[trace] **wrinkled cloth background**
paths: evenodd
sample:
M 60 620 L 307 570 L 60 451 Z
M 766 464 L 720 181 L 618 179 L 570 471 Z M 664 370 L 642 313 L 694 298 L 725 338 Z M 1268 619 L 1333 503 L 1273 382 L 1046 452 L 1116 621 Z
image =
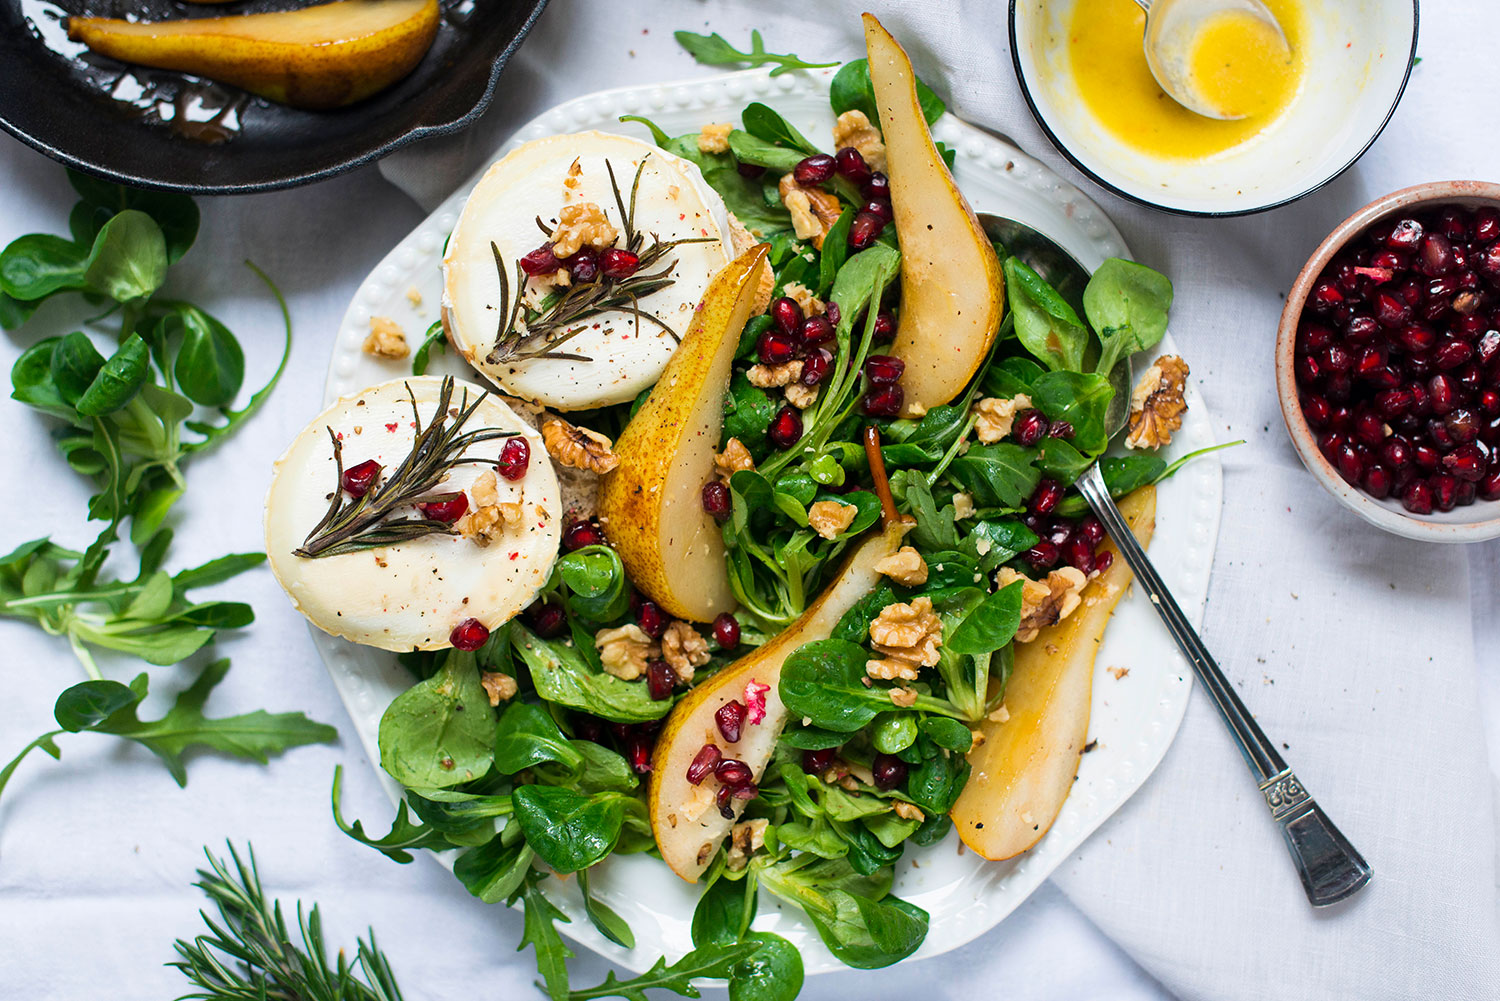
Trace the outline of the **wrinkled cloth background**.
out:
M 1384 191 L 1428 179 L 1493 176 L 1500 149 L 1494 103 L 1484 97 L 1482 51 L 1500 30 L 1500 8 L 1453 3 L 1424 5 L 1420 65 L 1386 133 L 1354 169 L 1311 197 L 1272 213 L 1225 221 L 1177 218 L 1115 200 L 1072 170 L 1047 143 L 1021 101 L 1007 49 L 1003 3 L 922 1 L 874 5 L 955 113 L 1013 138 L 1105 205 L 1138 258 L 1169 274 L 1177 286 L 1172 328 L 1224 439 L 1250 442 L 1223 455 L 1226 502 L 1203 632 L 1226 671 L 1302 778 L 1376 869 L 1372 886 L 1340 908 L 1312 913 L 1254 785 L 1205 697 L 1197 692 L 1173 749 L 1142 790 L 1001 927 L 947 956 L 891 970 L 810 979 L 804 998 L 1005 996 L 1044 999 L 1491 998 L 1500 978 L 1494 793 L 1500 706 L 1499 543 L 1443 548 L 1387 537 L 1345 513 L 1302 471 L 1282 427 L 1271 376 L 1271 351 L 1282 296 L 1308 252 L 1348 213 Z M 213 713 L 300 708 L 342 730 L 340 745 L 296 750 L 264 769 L 208 756 L 190 761 L 190 786 L 180 792 L 146 751 L 93 736 L 63 737 L 61 764 L 35 755 L 14 778 L 0 808 L 0 996 L 33 999 L 172 997 L 186 988 L 169 961 L 173 937 L 198 934 L 201 897 L 189 885 L 203 845 L 253 841 L 273 894 L 322 903 L 331 941 L 342 946 L 373 923 L 409 998 L 534 997 L 532 954 L 515 954 L 520 915 L 478 904 L 445 872 L 425 858 L 403 868 L 344 838 L 330 820 L 328 794 L 334 764 L 346 765 L 345 811 L 382 831 L 391 813 L 299 618 L 264 570 L 217 589 L 254 604 L 260 621 L 219 645 L 236 665 L 208 706 Z M 169 566 L 261 546 L 261 502 L 273 459 L 319 406 L 331 336 L 357 284 L 390 247 L 518 126 L 555 103 L 598 88 L 708 75 L 671 41 L 672 29 L 717 30 L 739 45 L 758 26 L 770 49 L 830 60 L 862 55 L 857 4 L 555 0 L 502 77 L 493 107 L 474 129 L 323 184 L 277 194 L 203 201 L 204 229 L 171 286 L 224 318 L 248 347 L 248 386 L 271 371 L 280 336 L 276 312 L 241 261 L 251 257 L 287 292 L 298 331 L 291 367 L 268 407 L 227 447 L 194 462 Z M 6 399 L 0 402 L 0 502 L 8 516 L 0 550 L 45 532 L 79 546 L 94 534 L 79 521 L 88 490 L 56 457 L 45 422 Z M 0 758 L 51 726 L 52 699 L 83 676 L 64 645 L 25 625 L 0 622 Z M 64 228 L 73 197 L 60 168 L 8 138 L 0 141 L 0 238 Z M 86 313 L 49 307 L 28 330 L 0 339 L 4 366 L 36 338 L 74 326 Z M 573 961 L 575 985 L 597 984 L 607 966 L 588 954 Z M 186 674 L 156 668 L 156 708 Z M 111 662 L 106 671 L 126 679 L 136 666 Z

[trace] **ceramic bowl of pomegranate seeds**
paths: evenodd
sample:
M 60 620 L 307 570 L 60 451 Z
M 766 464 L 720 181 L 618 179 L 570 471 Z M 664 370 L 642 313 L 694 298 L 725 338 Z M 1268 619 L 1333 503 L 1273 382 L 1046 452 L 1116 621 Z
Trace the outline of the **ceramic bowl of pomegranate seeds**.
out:
M 1452 180 L 1413 186 L 1378 199 L 1349 217 L 1316 250 L 1287 296 L 1277 342 L 1277 379 L 1283 415 L 1300 458 L 1317 479 L 1347 507 L 1382 529 L 1410 538 L 1440 542 L 1469 542 L 1500 537 L 1500 404 L 1500 184 Z

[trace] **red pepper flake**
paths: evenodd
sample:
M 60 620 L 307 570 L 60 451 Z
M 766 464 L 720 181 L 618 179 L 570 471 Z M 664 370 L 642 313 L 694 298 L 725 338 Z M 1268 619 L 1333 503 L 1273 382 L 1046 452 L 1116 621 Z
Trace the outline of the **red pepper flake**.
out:
M 682 221 L 686 219 L 686 213 L 680 213 L 679 216 L 679 221 Z
M 398 427 L 398 422 L 393 422 L 391 423 L 387 423 L 385 426 L 388 432 L 394 433 Z
M 511 552 L 509 555 L 509 559 L 513 561 L 519 559 L 519 552 Z

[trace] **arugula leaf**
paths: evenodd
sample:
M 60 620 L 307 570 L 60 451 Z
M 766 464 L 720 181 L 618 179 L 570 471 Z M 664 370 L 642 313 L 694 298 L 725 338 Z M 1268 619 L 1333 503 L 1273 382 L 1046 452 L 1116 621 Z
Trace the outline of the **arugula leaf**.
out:
M 341 811 L 342 766 L 336 766 L 331 794 L 332 810 L 336 825 L 349 837 L 376 850 L 397 863 L 404 864 L 411 862 L 413 857 L 407 849 L 429 849 L 437 851 L 453 847 L 444 833 L 426 824 L 415 824 L 410 819 L 407 803 L 403 802 L 399 804 L 390 832 L 379 840 L 366 835 L 362 822 L 356 819 L 351 825 L 345 821 Z
M 556 922 L 571 923 L 570 919 L 553 904 L 540 889 L 539 882 L 546 875 L 533 870 L 527 877 L 517 894 L 524 904 L 523 931 L 517 951 L 531 945 L 535 952 L 538 970 L 545 983 L 545 989 L 552 1001 L 566 1001 L 570 998 L 569 981 L 565 960 L 574 955 L 564 942 L 556 927 Z
M 1088 334 L 1072 307 L 1033 270 L 1016 257 L 1007 257 L 1003 264 L 1007 288 L 1007 296 L 1017 336 L 1024 347 L 1051 370 L 1081 371 L 1088 340 Z
M 743 52 L 736 49 L 717 33 L 705 35 L 679 30 L 674 33 L 674 38 L 698 62 L 705 65 L 729 65 L 744 64 L 752 67 L 770 64 L 775 66 L 770 75 L 774 77 L 799 69 L 808 69 L 835 66 L 838 62 L 818 63 L 807 62 L 794 54 L 780 54 L 766 52 L 761 34 L 758 30 L 751 30 L 751 51 Z
M 976 569 L 987 575 L 999 566 L 1036 545 L 1039 537 L 1019 521 L 1010 519 L 986 520 L 975 522 L 961 543 L 960 550 L 976 560 Z
M 413 352 L 412 361 L 412 369 L 413 375 L 420 376 L 425 373 L 430 363 L 430 357 L 434 350 L 446 354 L 447 346 L 446 333 L 442 325 L 442 320 L 437 320 L 430 326 L 420 346 Z
M 1150 268 L 1121 258 L 1109 258 L 1093 273 L 1084 291 L 1083 302 L 1085 313 L 1100 341 L 1102 350 L 1095 371 L 1106 375 L 1120 358 L 1156 346 L 1166 331 L 1168 313 L 1173 299 L 1173 289 L 1169 278 Z
M 482 686 L 473 653 L 452 650 L 434 676 L 420 682 L 396 697 L 381 717 L 378 739 L 381 765 L 394 779 L 409 787 L 441 789 L 482 777 L 491 767 L 496 738 L 494 715 Z
M 747 133 L 768 143 L 785 147 L 799 154 L 797 160 L 820 152 L 817 146 L 804 136 L 779 113 L 763 103 L 753 102 L 742 111 L 742 121 Z
M 655 124 L 640 116 L 626 115 L 619 120 L 641 123 L 649 128 L 658 146 L 697 165 L 710 187 L 724 199 L 726 207 L 751 232 L 765 238 L 792 228 L 790 216 L 778 200 L 773 204 L 766 200 L 761 180 L 743 177 L 732 152 L 708 153 L 698 149 L 698 133 L 670 138 Z
M 661 957 L 646 973 L 621 982 L 611 970 L 597 987 L 572 991 L 567 997 L 571 1001 L 588 1001 L 595 998 L 617 997 L 632 1001 L 650 1001 L 647 990 L 666 990 L 692 999 L 701 996 L 693 981 L 698 979 L 727 980 L 731 1001 L 792 1001 L 800 990 L 804 974 L 800 956 L 788 941 L 767 933 L 754 933 L 737 942 L 707 944 L 694 949 L 671 965 Z
M 1105 375 L 1067 371 L 1052 371 L 1037 377 L 1030 391 L 1033 405 L 1041 410 L 1052 421 L 1066 421 L 1074 427 L 1073 443 L 1084 452 L 1095 454 L 1104 451 L 1109 442 L 1104 420 L 1115 391 Z
M 979 506 L 1022 509 L 1036 486 L 1041 474 L 1035 467 L 1036 452 L 1011 443 L 1003 442 L 972 447 L 964 454 L 954 459 L 949 468 L 950 477 L 972 495 Z
M 881 122 L 875 100 L 869 72 L 868 59 L 857 59 L 844 64 L 835 76 L 830 86 L 830 102 L 835 116 L 854 109 L 863 112 L 871 123 L 880 128 Z M 944 102 L 919 78 L 916 84 L 919 105 L 928 124 L 933 124 L 945 111 Z

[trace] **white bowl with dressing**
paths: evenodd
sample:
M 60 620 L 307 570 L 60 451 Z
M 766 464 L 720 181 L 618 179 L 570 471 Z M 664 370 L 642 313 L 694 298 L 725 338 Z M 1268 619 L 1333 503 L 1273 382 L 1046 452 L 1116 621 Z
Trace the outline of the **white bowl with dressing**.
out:
M 1417 41 L 1417 0 L 1300 0 L 1302 81 L 1287 106 L 1255 135 L 1221 151 L 1200 155 L 1167 155 L 1128 142 L 1098 118 L 1074 77 L 1069 41 L 1077 0 L 1011 0 L 1009 22 L 1012 57 L 1024 96 L 1042 128 L 1063 155 L 1100 184 L 1129 199 L 1177 213 L 1206 216 L 1238 215 L 1266 210 L 1302 197 L 1345 171 L 1373 143 L 1393 113 L 1408 80 Z

